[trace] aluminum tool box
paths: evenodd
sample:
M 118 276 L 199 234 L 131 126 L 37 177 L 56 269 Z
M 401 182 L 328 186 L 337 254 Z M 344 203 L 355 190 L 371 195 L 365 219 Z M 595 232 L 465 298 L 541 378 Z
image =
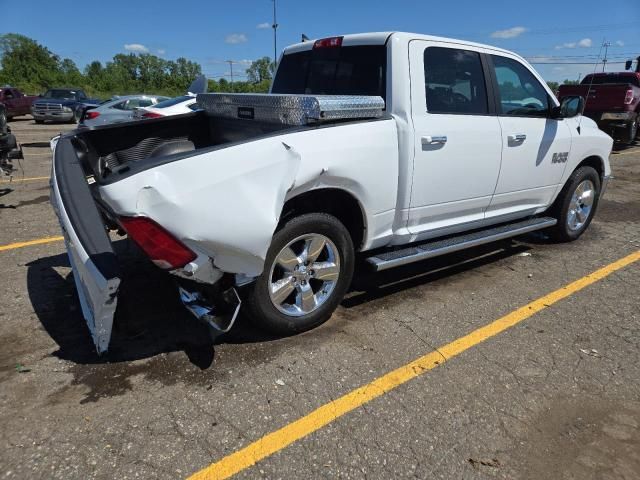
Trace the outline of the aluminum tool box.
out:
M 266 94 L 232 94 L 206 93 L 197 95 L 197 102 L 209 115 L 220 118 L 253 120 L 263 123 L 273 123 L 296 126 L 332 120 L 377 118 L 382 116 L 385 108 L 385 101 L 378 96 L 300 95 Z

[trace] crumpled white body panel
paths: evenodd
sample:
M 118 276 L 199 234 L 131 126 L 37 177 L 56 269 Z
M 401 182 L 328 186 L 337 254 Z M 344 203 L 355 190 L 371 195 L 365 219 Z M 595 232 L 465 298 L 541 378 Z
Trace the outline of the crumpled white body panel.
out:
M 286 200 L 309 190 L 321 188 L 339 188 L 352 194 L 359 202 L 363 210 L 366 225 L 365 246 L 376 245 L 390 238 L 397 197 L 398 160 L 397 132 L 394 119 L 357 123 L 286 133 L 218 149 L 155 167 L 109 185 L 100 187 L 101 196 L 118 215 L 143 215 L 152 218 L 199 253 L 211 257 L 216 267 L 225 272 L 256 276 L 262 272 L 265 257 Z

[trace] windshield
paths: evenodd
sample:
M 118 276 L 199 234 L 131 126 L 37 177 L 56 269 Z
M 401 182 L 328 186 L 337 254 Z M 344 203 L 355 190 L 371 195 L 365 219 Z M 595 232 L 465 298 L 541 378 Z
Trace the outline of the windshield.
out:
M 640 87 L 640 81 L 637 75 L 633 74 L 625 73 L 613 73 L 611 74 L 587 75 L 582 81 L 581 83 L 586 85 L 591 84 L 595 85 L 602 84 L 631 84 Z
M 194 97 L 186 95 L 182 96 L 181 96 L 162 101 L 153 106 L 153 108 L 165 108 L 173 106 L 183 102 L 194 98 Z
M 386 97 L 386 47 L 382 45 L 370 45 L 333 48 L 320 48 L 284 55 L 278 68 L 272 88 L 272 93 L 289 94 L 364 95 Z
M 75 99 L 77 92 L 69 90 L 56 89 L 54 90 L 50 90 L 45 93 L 44 98 L 63 99 Z

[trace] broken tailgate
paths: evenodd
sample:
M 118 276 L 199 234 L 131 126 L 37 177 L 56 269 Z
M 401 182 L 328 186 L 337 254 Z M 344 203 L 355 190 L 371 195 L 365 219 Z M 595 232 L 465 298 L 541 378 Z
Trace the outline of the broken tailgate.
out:
M 117 294 L 120 281 L 118 263 L 100 213 L 92 196 L 87 179 L 72 142 L 72 136 L 62 136 L 55 146 L 51 181 L 52 193 L 52 203 L 57 214 L 63 231 L 67 250 L 83 314 L 88 326 L 99 354 L 103 353 L 108 349 L 117 301 Z

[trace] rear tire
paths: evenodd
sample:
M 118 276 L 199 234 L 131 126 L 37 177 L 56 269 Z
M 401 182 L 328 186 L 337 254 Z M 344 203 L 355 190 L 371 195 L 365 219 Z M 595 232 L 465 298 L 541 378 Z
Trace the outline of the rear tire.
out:
M 34 120 L 36 124 L 44 124 L 44 121 L 42 120 Z
M 309 213 L 288 220 L 274 235 L 267 254 L 263 273 L 256 280 L 245 298 L 248 317 L 260 328 L 279 335 L 290 335 L 315 328 L 328 320 L 341 301 L 351 283 L 354 267 L 354 247 L 349 233 L 343 224 L 334 217 L 323 213 Z
M 554 240 L 561 242 L 573 241 L 579 238 L 589 226 L 597 208 L 601 187 L 600 176 L 594 168 L 587 166 L 583 166 L 575 170 L 571 175 L 563 188 L 550 212 L 552 216 L 558 220 L 557 224 L 548 231 Z

